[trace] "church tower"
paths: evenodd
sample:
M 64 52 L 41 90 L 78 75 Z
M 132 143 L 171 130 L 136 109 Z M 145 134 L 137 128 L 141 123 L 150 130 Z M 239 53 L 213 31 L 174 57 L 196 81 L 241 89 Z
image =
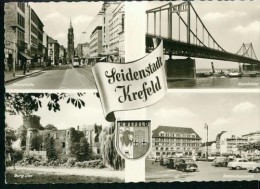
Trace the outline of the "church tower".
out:
M 74 36 L 72 24 L 70 19 L 70 26 L 68 30 L 68 45 L 67 50 L 68 48 L 67 53 L 68 62 L 71 63 L 72 63 L 72 59 L 74 56 Z

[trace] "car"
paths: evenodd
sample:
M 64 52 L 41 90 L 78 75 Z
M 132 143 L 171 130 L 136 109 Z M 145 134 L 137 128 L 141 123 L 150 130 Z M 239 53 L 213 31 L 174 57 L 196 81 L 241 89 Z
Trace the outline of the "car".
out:
M 171 159 L 170 157 L 167 165 L 167 168 L 176 169 L 176 164 L 180 159 L 181 158 L 172 157 Z
M 191 171 L 195 172 L 198 168 L 197 164 L 195 162 L 193 159 L 179 159 L 176 163 L 176 170 L 185 171 Z
M 229 162 L 235 160 L 233 158 L 225 157 L 217 157 L 214 161 L 213 159 L 212 165 L 216 167 L 227 167 L 227 166 Z
M 251 165 L 255 163 L 251 161 L 246 160 L 248 159 L 242 158 L 237 158 L 232 161 L 228 163 L 227 167 L 231 169 L 238 169 L 236 170 L 242 169 L 246 169 Z
M 167 157 L 161 157 L 160 161 L 160 165 L 165 166 L 168 164 L 169 160 L 169 158 Z
M 258 173 L 260 172 L 260 160 L 257 160 L 257 161 L 253 163 L 247 168 L 249 172 Z

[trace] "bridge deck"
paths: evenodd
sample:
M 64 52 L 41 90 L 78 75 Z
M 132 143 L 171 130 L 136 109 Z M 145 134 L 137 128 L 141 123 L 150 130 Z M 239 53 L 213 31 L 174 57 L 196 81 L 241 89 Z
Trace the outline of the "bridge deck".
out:
M 256 64 L 260 64 L 260 61 L 246 57 L 232 53 L 227 52 L 214 49 L 207 47 L 197 45 L 193 44 L 188 44 L 188 43 L 175 40 L 164 37 L 158 36 L 151 34 L 146 34 L 146 52 L 148 53 L 152 51 L 154 47 L 153 44 L 153 38 L 163 38 L 164 54 L 168 55 L 170 54 L 178 56 L 182 56 L 198 58 L 202 58 L 219 60 L 237 62 L 241 63 Z

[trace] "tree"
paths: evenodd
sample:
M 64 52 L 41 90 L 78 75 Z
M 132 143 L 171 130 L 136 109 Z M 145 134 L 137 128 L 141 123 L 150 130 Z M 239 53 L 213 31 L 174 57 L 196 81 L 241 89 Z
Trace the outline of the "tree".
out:
M 21 142 L 20 145 L 22 150 L 24 150 L 26 148 L 26 144 L 27 130 L 25 126 L 23 125 L 21 125 L 18 129 L 18 139 L 19 137 Z
M 80 142 L 78 144 L 78 150 L 76 152 L 76 154 L 75 154 L 78 161 L 82 161 L 89 160 L 91 154 L 90 147 L 90 146 L 86 138 L 85 137 L 81 137 Z
M 5 124 L 5 149 L 6 153 L 13 153 L 14 151 L 14 149 L 12 147 L 13 141 L 14 143 L 17 139 L 16 134 L 15 136 L 15 131 L 9 127 L 7 126 L 9 125 Z
M 72 97 L 70 94 L 60 93 L 6 93 L 5 96 L 5 101 L 6 111 L 10 113 L 12 115 L 20 114 L 20 113 L 25 116 L 30 115 L 34 112 L 38 111 L 42 106 L 42 101 L 44 98 L 48 100 L 47 106 L 50 111 L 60 111 L 60 103 L 59 105 L 60 100 L 65 100 L 68 104 L 70 103 L 76 107 L 80 109 L 85 106 L 85 102 L 81 99 L 85 94 L 86 93 L 77 93 L 77 98 Z
M 54 145 L 54 141 L 53 137 L 47 137 L 46 140 L 46 151 L 48 160 L 53 160 L 57 159 L 57 156 L 56 151 Z
M 54 125 L 50 124 L 48 124 L 43 128 L 46 130 L 57 130 L 57 129 Z
M 115 146 L 115 135 L 114 131 L 115 127 L 113 124 L 110 128 L 103 129 L 102 133 L 100 135 L 100 145 L 102 158 L 104 165 L 114 168 L 115 170 L 119 170 L 124 168 L 125 163 L 123 158 L 117 153 Z
M 41 146 L 43 142 L 43 139 L 41 135 L 36 135 L 38 136 L 35 136 L 32 138 L 30 143 L 31 143 L 30 149 L 33 150 L 40 151 L 41 150 Z

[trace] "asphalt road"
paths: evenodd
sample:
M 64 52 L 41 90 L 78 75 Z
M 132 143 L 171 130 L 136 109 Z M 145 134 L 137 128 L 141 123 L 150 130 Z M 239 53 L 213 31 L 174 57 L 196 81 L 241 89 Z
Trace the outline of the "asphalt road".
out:
M 23 79 L 14 81 L 14 82 L 6 84 L 6 89 L 61 89 L 95 89 L 96 87 L 93 75 L 91 70 L 91 66 L 86 66 L 78 68 L 73 68 L 72 66 L 68 65 L 63 65 L 65 66 L 55 67 L 53 69 L 42 71 L 40 73 L 28 76 Z
M 159 163 L 152 164 L 152 160 L 147 160 L 146 158 L 146 182 L 163 182 L 186 181 L 242 181 L 244 180 L 249 181 L 256 180 L 260 180 L 260 174 L 258 173 L 250 173 L 246 170 L 231 170 L 225 167 L 215 167 L 211 165 L 211 162 L 207 162 L 197 161 L 196 163 L 198 166 L 198 170 L 195 172 L 184 172 L 178 171 L 174 169 L 170 169 L 165 166 L 160 166 Z

